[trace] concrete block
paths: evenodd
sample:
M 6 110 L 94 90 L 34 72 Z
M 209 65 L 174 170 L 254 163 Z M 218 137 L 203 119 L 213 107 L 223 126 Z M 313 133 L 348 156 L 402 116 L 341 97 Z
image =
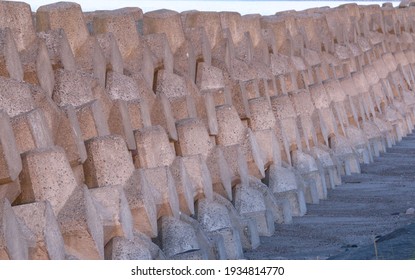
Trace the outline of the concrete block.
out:
M 258 229 L 255 220 L 246 217 L 242 217 L 236 210 L 233 204 L 229 200 L 222 196 L 214 192 L 214 201 L 226 207 L 228 211 L 231 222 L 233 226 L 239 233 L 240 240 L 242 245 L 243 249 L 254 249 L 258 247 L 260 243 Z
M 233 106 L 225 105 L 220 106 L 216 107 L 216 112 L 218 124 L 218 133 L 216 136 L 216 141 L 218 145 L 222 145 L 227 146 L 241 143 L 245 137 L 246 130 L 238 116 L 237 112 Z
M 61 110 L 52 99 L 52 98 L 47 95 L 41 87 L 33 84 L 30 88 L 32 97 L 34 101 L 35 107 L 41 110 L 45 117 L 47 125 L 51 133 L 54 140 L 56 139 L 57 133 L 60 123 L 63 114 Z
M 170 170 L 168 166 L 164 167 L 160 167 L 148 169 L 144 169 L 144 173 L 149 183 L 151 191 L 153 195 L 155 203 L 157 206 L 157 218 L 164 216 L 170 216 L 179 217 L 180 208 L 180 204 L 177 191 L 176 183 Z
M 150 259 L 157 260 L 163 260 L 167 258 L 162 251 L 149 237 L 142 233 L 135 231 L 133 239 L 130 240 L 123 237 L 115 237 L 106 245 L 105 250 L 105 258 L 108 259 L 131 259 L 131 260 L 143 258 L 144 259 L 148 259 L 148 252 L 150 256 L 149 260 Z
M 352 126 L 347 128 L 347 135 L 350 142 L 350 143 L 355 150 L 358 156 L 360 164 L 361 163 L 365 163 L 367 164 L 372 162 L 373 158 L 370 149 L 368 148 L 369 142 L 366 136 L 363 131 Z
M 53 92 L 55 80 L 54 76 L 54 72 L 51 64 L 48 52 L 46 45 L 43 41 L 39 40 L 37 41 L 38 47 L 37 54 L 35 62 L 36 64 L 36 71 L 38 83 L 48 96 L 51 97 Z
M 19 179 L 15 179 L 17 180 L 8 183 L 2 184 L 0 186 L 0 198 L 2 199 L 6 198 L 9 202 L 13 203 L 16 199 L 21 193 L 21 187 Z
M 215 102 L 212 93 L 206 93 L 202 94 L 198 92 L 196 86 L 192 86 L 193 90 L 190 90 L 190 93 L 194 98 L 196 105 L 197 114 L 201 120 L 202 119 L 209 131 L 209 135 L 217 135 L 218 127 L 215 106 Z
M 9 201 L 3 198 L 0 201 L 0 260 L 27 260 L 29 257 L 29 244 L 26 242 L 24 234 L 19 224 L 18 219 L 13 211 Z
M 303 176 L 306 183 L 305 193 L 311 192 L 311 196 L 314 203 L 318 203 L 318 199 L 327 199 L 327 189 L 325 183 L 322 182 L 322 178 L 320 177 L 319 170 L 317 164 L 315 160 L 312 156 L 300 151 L 294 151 L 292 154 L 293 165 L 296 170 Z M 318 198 L 315 198 L 314 195 L 316 193 L 318 194 Z
M 171 163 L 170 169 L 171 173 L 176 184 L 176 189 L 179 200 L 179 207 L 182 213 L 189 215 L 194 215 L 194 201 L 196 190 L 195 184 L 191 178 L 184 163 L 183 157 L 176 157 L 172 164 Z
M 42 39 L 45 42 L 50 60 L 53 69 L 60 69 L 62 68 L 68 71 L 76 71 L 76 64 L 74 56 L 72 50 L 65 32 L 63 29 L 56 29 L 54 30 L 47 30 L 37 33 L 38 38 Z
M 215 232 L 222 236 L 224 240 L 225 249 L 227 256 L 228 260 L 243 259 L 243 251 L 241 245 L 240 246 L 241 239 L 239 231 L 238 231 L 233 228 L 224 228 L 217 231 Z
M 126 143 L 129 150 L 136 150 L 136 143 L 134 137 L 133 130 L 129 114 L 127 103 L 123 100 L 116 100 L 113 105 L 108 120 L 108 124 L 111 134 L 116 134 L 122 136 Z
M 328 189 L 334 189 L 336 185 L 341 184 L 341 179 L 339 175 L 339 171 L 337 169 L 337 159 L 333 156 L 331 151 L 325 146 L 319 145 L 314 147 L 310 149 L 310 154 L 315 158 L 318 165 L 323 169 L 322 180 L 325 180 L 326 185 Z
M 338 159 L 338 170 L 340 170 L 341 175 L 345 174 L 349 175 L 352 173 L 360 173 L 360 165 L 359 160 L 357 156 L 353 150 L 351 145 L 348 139 L 340 136 L 330 137 L 330 147 L 332 148 L 334 156 Z
M 225 157 L 224 152 L 224 147 L 216 146 L 212 152 L 209 156 L 206 162 L 208 168 L 211 175 L 213 187 L 214 191 L 221 194 L 231 200 L 232 198 L 232 186 L 234 178 L 234 171 L 228 163 Z
M 153 238 L 157 236 L 157 209 L 155 200 L 152 192 L 152 187 L 148 181 L 143 170 L 141 169 L 136 169 L 124 186 L 124 190 L 131 213 L 133 221 L 134 230 L 141 232 L 150 238 Z
M 196 233 L 192 226 L 185 222 L 184 222 L 177 218 L 168 216 L 162 216 L 159 221 L 159 233 L 158 238 L 160 243 L 160 247 L 163 251 L 167 259 L 169 259 L 180 254 L 186 253 L 200 249 L 200 247 L 197 240 Z
M 23 50 L 28 49 L 33 42 L 36 38 L 36 35 L 32 19 L 32 14 L 31 10 L 30 5 L 22 2 L 7 1 L 3 1 L 0 5 L 0 29 L 10 28 L 18 50 L 20 52 Z
M 23 70 L 20 58 L 15 41 L 13 38 L 12 32 L 9 27 L 4 29 L 0 29 L 0 76 L 2 76 L 14 79 L 21 81 L 23 80 Z
M 143 99 L 137 99 L 133 100 L 127 101 L 127 105 L 128 109 L 129 117 L 131 121 L 132 129 L 135 130 L 139 129 L 144 127 L 151 126 L 151 123 L 149 107 L 148 103 Z
M 89 35 L 80 5 L 76 3 L 68 2 L 61 2 L 57 3 L 41 6 L 36 10 L 36 26 L 37 32 L 57 29 L 62 28 L 65 32 L 73 53 L 76 55 L 78 50 L 88 39 Z
M 12 126 L 9 117 L 5 112 L 0 110 L 0 152 L 0 184 L 11 183 L 17 179 L 22 168 L 21 160 L 19 154 L 20 154 L 18 146 L 16 142 Z M 5 196 L 0 196 L 1 199 Z M 4 192 L 4 187 L 2 187 Z
M 105 58 L 106 64 L 106 68 L 108 68 L 112 71 L 122 74 L 124 69 L 123 59 L 117 42 L 115 37 L 113 33 L 104 33 L 96 35 L 96 38 L 102 51 L 102 53 Z
M 28 203 L 38 201 L 49 200 L 49 201 L 56 215 L 64 206 L 67 200 L 77 186 L 76 181 L 68 160 L 63 149 L 57 146 L 52 147 L 32 150 L 22 154 L 23 169 L 20 175 L 20 181 L 22 192 L 16 201 L 16 204 Z
M 0 76 L 0 98 L 2 101 L 0 104 L 0 110 L 4 110 L 9 116 L 9 117 L 13 117 L 26 112 L 33 110 L 35 107 L 34 101 L 30 91 L 30 87 L 26 83 L 20 82 L 16 80 L 3 77 Z
M 169 99 L 174 119 L 179 120 L 189 118 L 193 118 L 197 117 L 197 114 L 195 102 L 193 96 L 189 95 L 183 95 L 183 96 L 171 98 Z
M 344 101 L 346 100 L 346 94 L 343 90 L 342 86 L 338 80 L 333 79 L 331 80 L 327 80 L 322 83 L 325 87 L 326 91 L 330 98 L 333 103 L 332 102 L 332 107 L 335 115 L 338 126 L 340 126 L 343 132 L 345 134 L 344 127 L 349 125 L 348 118 L 348 117 L 346 113 L 344 105 Z
M 122 74 L 115 72 L 108 72 L 107 75 L 106 90 L 107 88 L 108 93 L 112 100 L 121 99 L 125 101 L 128 101 L 140 98 L 139 91 L 138 87 L 135 81 L 131 78 Z
M 85 185 L 76 187 L 72 194 L 67 200 L 64 206 L 57 215 L 57 219 L 61 230 L 64 241 L 66 255 L 78 259 L 104 259 L 104 232 L 102 223 L 89 191 Z
M 81 71 L 88 73 L 90 73 L 93 78 L 97 79 L 100 85 L 104 87 L 106 83 L 106 75 L 107 65 L 105 57 L 96 37 L 89 37 L 86 41 L 78 50 L 76 54 L 75 59 L 76 63 Z
M 98 79 L 92 79 L 91 82 L 92 94 L 93 92 L 94 99 L 98 100 L 101 104 L 104 115 L 104 116 L 107 120 L 109 117 L 110 112 L 113 105 L 113 102 L 111 98 L 103 85 L 102 87 L 101 84 L 96 80 Z
M 276 120 L 269 102 L 265 97 L 258 97 L 249 100 L 248 102 L 251 114 L 249 121 L 249 126 L 254 132 L 260 130 L 270 129 L 274 129 L 276 124 Z
M 106 187 L 95 188 L 90 190 L 91 197 L 102 223 L 104 232 L 104 244 L 106 244 L 113 238 L 117 236 L 121 236 L 130 240 L 133 239 L 133 219 L 125 193 L 122 186 L 104 186 Z
M 222 70 L 216 67 L 215 67 L 203 62 L 204 63 L 198 63 L 197 65 L 197 69 L 196 84 L 200 90 L 216 90 L 224 88 L 225 86 L 224 76 Z
M 136 168 L 142 167 L 143 168 L 151 168 L 158 167 L 167 166 L 171 165 L 175 157 L 175 151 L 173 147 L 170 143 L 165 130 L 160 126 L 150 126 L 152 127 L 147 127 L 136 130 L 134 133 L 137 149 L 137 154 L 135 157 L 135 164 Z
M 190 216 L 184 215 L 180 215 L 180 220 L 190 225 L 194 229 L 199 247 L 200 248 L 195 255 L 188 254 L 188 255 L 178 256 L 179 259 L 185 258 L 189 258 L 200 257 L 203 259 L 223 259 L 224 247 L 223 243 L 218 240 L 222 240 L 219 235 L 211 234 L 203 231 L 198 221 Z
M 186 95 L 187 91 L 186 83 L 184 78 L 180 76 L 173 73 L 170 73 L 165 70 L 158 70 L 157 73 L 155 93 L 163 93 L 168 99 L 180 97 Z
M 271 129 L 267 129 L 263 130 L 258 130 L 253 132 L 254 135 L 259 147 L 261 153 L 263 157 L 263 163 L 264 169 L 268 168 L 270 164 L 274 163 L 281 162 L 280 148 L 277 140 L 276 139 L 275 132 Z M 278 156 L 274 156 L 277 152 Z
M 291 170 L 285 167 L 272 164 L 269 169 L 267 175 L 268 184 L 267 184 L 277 198 L 277 199 L 286 198 L 289 196 L 290 199 L 288 199 L 291 210 L 292 215 L 297 216 L 301 216 L 305 214 L 306 210 L 306 202 L 304 199 L 304 194 L 301 189 L 298 183 L 295 173 Z
M 173 61 L 174 59 L 174 71 L 178 74 L 184 77 L 188 77 L 193 83 L 196 79 L 196 71 L 197 63 L 193 44 L 189 41 L 185 41 L 180 47 L 174 54 Z
M 105 118 L 102 105 L 98 100 L 94 100 L 76 108 L 76 114 L 79 124 L 83 140 L 86 141 L 95 137 L 105 136 L 110 134 L 108 124 Z
M 47 148 L 53 145 L 53 139 L 42 110 L 38 109 L 33 110 L 19 115 L 12 118 L 11 122 L 16 141 L 17 148 L 21 154 L 30 150 L 38 148 Z
M 221 147 L 221 151 L 223 152 L 223 157 L 228 166 L 228 172 L 231 179 L 231 186 L 235 186 L 237 184 L 242 180 L 248 178 L 249 172 L 247 169 L 246 157 L 240 145 L 236 144 L 237 145 L 225 146 Z
M 77 117 L 74 108 L 69 105 L 64 107 L 63 108 L 64 115 L 60 118 L 59 125 L 55 140 L 56 145 L 63 147 L 65 151 L 71 166 L 76 166 L 84 163 L 87 157 L 86 151 L 81 131 Z
M 206 162 L 201 155 L 196 155 L 192 156 L 184 156 L 182 159 L 190 178 L 193 183 L 195 188 L 193 196 L 195 201 L 200 198 L 204 197 L 209 200 L 213 200 L 213 187 L 212 178 Z
M 207 37 L 213 49 L 220 40 L 222 33 L 221 35 L 222 30 L 221 21 L 219 13 L 215 12 L 198 12 L 194 11 L 186 14 L 186 16 L 183 26 L 189 28 L 201 28 L 201 27 L 205 28 Z
M 124 9 L 120 9 L 112 11 L 101 11 L 94 14 L 93 19 L 93 29 L 95 34 L 112 33 L 115 37 L 117 44 L 118 44 L 120 53 L 124 61 L 137 49 L 140 44 L 140 40 L 136 24 L 136 19 L 133 13 L 126 13 Z
M 154 102 L 151 106 L 150 112 L 151 120 L 153 125 L 159 125 L 163 127 L 167 132 L 170 140 L 178 141 L 176 126 L 175 125 L 175 120 L 170 102 L 164 93 L 158 93 Z
M 246 136 L 243 143 L 241 147 L 244 154 L 246 158 L 248 169 L 248 173 L 259 178 L 263 178 L 265 175 L 264 165 L 265 166 L 264 160 L 264 156 L 259 146 L 256 138 L 254 133 L 248 128 L 246 130 Z
M 173 66 L 174 60 L 172 52 L 169 45 L 167 37 L 165 33 L 155 33 L 151 34 L 147 34 L 144 38 L 146 44 L 151 52 L 151 56 L 154 60 L 154 68 L 156 69 L 161 67 L 169 73 L 173 73 Z
M 290 192 L 283 193 L 279 193 L 274 195 L 278 203 L 277 205 L 276 218 L 276 222 L 279 224 L 292 224 L 293 222 L 293 217 L 297 214 L 292 212 L 292 205 L 296 200 L 297 202 L 297 196 L 296 192 L 294 192 L 288 191 Z M 300 216 L 302 215 L 297 215 Z
M 228 259 L 237 259 L 241 258 L 243 254 L 242 251 L 241 241 L 239 233 L 233 226 L 228 211 L 226 207 L 218 203 L 214 202 L 208 202 L 205 200 L 199 200 L 197 214 L 197 218 L 203 230 L 210 232 L 214 232 L 219 234 L 223 237 L 224 241 L 225 249 Z
M 93 93 L 91 88 L 90 79 L 86 73 L 78 71 L 71 71 L 60 69 L 55 71 L 55 86 L 53 92 L 52 99 L 56 102 L 58 106 L 71 105 L 75 107 L 81 106 L 85 104 L 94 100 Z
M 338 135 L 337 125 L 334 117 L 333 112 L 330 107 L 330 99 L 323 85 L 313 85 L 309 87 L 310 93 L 314 104 L 315 104 L 317 116 L 318 116 L 317 125 L 318 131 L 321 131 L 321 136 L 324 142 L 328 145 L 328 139 L 330 134 Z
M 14 206 L 13 210 L 21 225 L 29 230 L 30 234 L 30 238 L 27 242 L 30 244 L 29 253 L 29 259 L 34 260 L 43 260 L 47 259 L 56 260 L 61 260 L 65 259 L 65 253 L 64 242 L 56 217 L 50 204 L 48 201 L 42 201 Z
M 156 11 L 148 12 L 144 14 L 143 19 L 144 26 L 143 31 L 144 35 L 155 33 L 166 33 L 167 37 L 170 47 L 174 54 L 178 49 L 184 42 L 185 38 L 181 22 L 180 14 L 174 11 L 168 10 L 158 10 Z
M 298 149 L 302 149 L 301 148 L 298 129 L 296 121 L 297 115 L 295 111 L 294 107 L 288 95 L 284 95 L 280 96 L 274 96 L 270 98 L 271 102 L 272 110 L 276 119 L 280 121 L 282 130 L 283 130 L 287 138 L 288 143 L 290 147 L 297 146 Z
M 214 202 L 209 202 L 203 199 L 198 201 L 197 208 L 197 219 L 201 226 L 204 231 L 210 232 L 219 230 L 224 228 L 228 228 L 233 226 L 228 211 L 225 206 L 221 205 L 220 203 Z
M 196 58 L 198 59 L 202 58 L 204 64 L 207 65 L 211 65 L 212 58 L 211 51 L 212 47 L 208 37 L 208 35 L 205 28 L 203 27 L 194 27 L 186 28 L 186 26 L 184 26 L 185 35 L 187 40 L 187 41 L 192 42 L 192 44 L 194 48 L 194 53 Z M 182 24 L 186 25 L 186 23 Z
M 198 119 L 192 118 L 180 120 L 176 124 L 176 128 L 178 135 L 178 140 L 175 144 L 176 150 L 178 154 L 184 156 L 188 156 L 200 154 L 206 159 L 211 152 L 215 144 L 209 136 L 207 129 L 202 121 Z
M 152 256 L 149 250 L 145 244 L 138 238 L 130 239 L 120 236 L 116 236 L 108 242 L 105 246 L 105 259 L 108 260 L 152 260 Z
M 248 185 L 238 184 L 234 189 L 234 203 L 235 207 L 239 214 L 245 217 L 252 218 L 256 223 L 258 230 L 259 236 L 272 236 L 275 230 L 274 223 L 274 218 L 270 211 L 266 208 L 265 200 L 261 192 L 254 188 L 252 188 Z
M 310 141 L 312 140 L 314 145 L 317 145 L 318 141 L 317 139 L 316 130 L 313 124 L 312 119 L 315 115 L 315 107 L 313 103 L 309 92 L 305 90 L 300 90 L 292 93 L 290 96 L 292 102 L 299 119 L 300 124 L 299 127 L 300 132 L 301 140 L 305 142 L 307 148 L 310 148 L 311 144 Z
M 101 186 L 114 185 L 124 185 L 128 180 L 134 171 L 134 167 L 131 155 L 127 148 L 125 141 L 119 135 L 107 135 L 109 136 L 95 137 L 85 142 L 87 154 L 87 158 L 84 163 L 85 181 L 89 188 L 93 188 Z
M 284 223 L 289 223 L 292 219 L 292 214 L 291 205 L 289 202 L 289 200 L 284 197 L 283 193 L 279 193 L 275 195 L 270 188 L 258 179 L 254 177 L 250 176 L 249 179 L 249 186 L 262 194 L 266 208 L 270 213 L 274 222 L 279 224 Z

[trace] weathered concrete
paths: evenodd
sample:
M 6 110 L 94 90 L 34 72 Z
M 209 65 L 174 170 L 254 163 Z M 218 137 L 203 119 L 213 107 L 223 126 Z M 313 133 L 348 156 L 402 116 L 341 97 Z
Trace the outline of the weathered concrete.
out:
M 212 12 L 159 10 L 145 13 L 138 7 L 84 13 L 77 3 L 63 2 L 42 6 L 33 14 L 29 5 L 21 2 L 0 1 L 0 202 L 0 259 L 239 259 L 248 257 L 268 258 L 260 246 L 275 247 L 277 254 L 270 257 L 308 258 L 313 244 L 319 246 L 325 258 L 329 248 L 336 248 L 343 237 L 351 243 L 370 240 L 358 228 L 372 227 L 382 233 L 391 228 L 384 201 L 405 202 L 413 197 L 394 184 L 394 176 L 409 171 L 406 165 L 412 161 L 399 153 L 413 154 L 411 143 L 405 137 L 415 126 L 415 72 L 414 31 L 411 1 L 403 1 L 401 7 L 347 4 L 333 9 L 327 7 L 278 13 L 272 16 L 244 15 L 234 12 Z M 356 188 L 347 183 L 351 180 L 379 180 L 378 175 L 366 175 L 374 167 L 390 175 L 376 186 L 366 183 Z M 415 206 L 409 205 L 403 212 L 409 217 Z M 308 241 L 303 232 L 319 238 Z M 387 164 L 379 156 L 396 159 Z

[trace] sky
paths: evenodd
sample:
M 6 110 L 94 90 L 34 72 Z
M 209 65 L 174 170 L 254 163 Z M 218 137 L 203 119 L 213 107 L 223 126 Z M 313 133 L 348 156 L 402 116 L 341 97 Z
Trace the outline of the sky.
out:
M 275 12 L 280 11 L 293 9 L 298 10 L 321 6 L 327 6 L 334 7 L 350 1 L 286 1 L 264 0 L 257 1 L 249 0 L 227 0 L 223 1 L 217 0 L 200 1 L 188 0 L 172 0 L 168 1 L 140 0 L 99 0 L 77 0 L 76 2 L 80 4 L 83 11 L 106 10 L 110 10 L 125 7 L 140 7 L 145 12 L 164 8 L 174 10 L 180 12 L 195 9 L 202 11 L 236 11 L 242 14 L 258 13 L 265 15 L 275 14 Z M 57 2 L 48 0 L 26 0 L 25 2 L 31 5 L 32 10 L 36 11 L 39 6 Z M 366 1 L 362 4 L 370 4 L 372 3 L 381 4 L 381 1 Z M 395 1 L 395 5 L 399 3 Z

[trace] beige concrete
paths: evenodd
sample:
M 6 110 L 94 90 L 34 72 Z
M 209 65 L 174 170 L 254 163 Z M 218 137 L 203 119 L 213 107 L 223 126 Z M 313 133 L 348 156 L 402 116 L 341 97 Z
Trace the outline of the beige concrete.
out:
M 1 130 L 0 139 L 0 184 L 9 183 L 17 179 L 22 168 L 21 160 L 19 155 L 20 153 L 14 134 L 13 129 L 8 116 L 4 111 L 0 111 L 0 132 Z M 6 187 L 0 187 L 1 189 Z
M 39 32 L 62 28 L 65 32 L 73 53 L 76 55 L 80 47 L 87 41 L 89 34 L 85 23 L 80 5 L 72 2 L 61 2 L 42 6 L 36 11 L 36 30 Z
M 143 169 L 136 169 L 124 186 L 124 190 L 131 213 L 132 214 L 134 230 L 138 231 L 146 235 L 150 238 L 153 238 L 157 236 L 157 208 L 151 185 L 150 184 L 147 179 Z
M 124 139 L 117 135 L 106 135 L 108 136 L 96 137 L 85 142 L 85 145 L 87 153 L 87 158 L 83 165 L 85 174 L 85 181 L 89 188 L 93 188 L 102 186 L 117 185 L 123 185 L 128 181 L 134 170 L 131 154 L 128 150 Z
M 166 167 L 160 167 L 148 169 L 144 169 L 144 174 L 148 181 L 150 190 L 154 198 L 154 201 L 157 207 L 157 219 L 161 217 L 166 215 L 170 216 L 179 217 L 180 208 L 180 204 L 177 189 L 177 185 L 174 180 L 173 176 L 169 167 L 165 166 Z
M 29 255 L 29 259 L 42 260 L 64 260 L 65 256 L 64 241 L 55 215 L 49 202 L 47 201 L 40 202 L 37 202 L 15 206 L 13 207 L 13 211 L 20 220 L 23 227 L 27 227 L 30 232 L 27 242 L 30 244 Z
M 6 28 L 4 29 L 0 29 L 0 76 L 9 77 L 18 80 L 23 80 L 23 71 L 17 47 L 10 28 Z
M 104 115 L 102 103 L 98 100 L 94 100 L 76 108 L 76 113 L 78 120 L 83 140 L 86 141 L 92 138 L 100 136 L 105 136 L 110 134 L 109 128 Z
M 86 186 L 84 185 L 76 187 L 72 194 L 67 200 L 64 206 L 57 215 L 57 219 L 62 233 L 65 247 L 66 259 L 104 259 L 104 234 L 103 225 L 100 218 L 99 213 L 95 206 L 90 193 Z
M 0 4 L 0 28 L 10 28 L 14 39 L 16 41 L 16 45 L 19 52 L 28 48 L 32 44 L 36 37 L 35 30 L 32 19 L 32 14 L 31 10 L 30 5 L 22 2 L 6 1 L 2 1 Z
M 159 33 L 165 33 L 168 39 L 170 47 L 174 54 L 178 49 L 184 42 L 185 39 L 181 23 L 180 14 L 174 11 L 168 10 L 158 10 L 154 11 L 145 13 L 143 18 L 144 24 L 144 34 Z M 170 31 L 174 30 L 174 32 Z
M 47 148 L 54 145 L 51 133 L 48 126 L 44 115 L 42 110 L 38 109 L 34 109 L 34 110 L 24 113 L 12 118 L 11 122 L 16 141 L 17 147 L 21 154 L 34 149 L 39 148 Z
M 64 151 L 61 147 L 55 146 L 41 149 L 35 149 L 22 154 L 22 158 L 23 168 L 20 174 L 20 181 L 22 192 L 17 200 L 17 204 L 41 201 L 45 200 L 49 201 L 56 216 L 64 206 L 67 200 L 77 186 L 76 181 L 68 160 Z
M 29 259 L 29 244 L 25 239 L 25 235 L 19 223 L 18 218 L 11 207 L 10 202 L 6 199 L 2 198 L 0 201 L 0 256 L 2 260 L 25 260 Z
M 18 115 L 29 111 L 34 109 L 35 104 L 28 84 L 4 77 L 0 77 L 0 97 L 2 101 L 0 104 L 0 109 L 5 111 L 9 116 L 9 117 L 13 117 Z
M 166 131 L 160 126 L 151 126 L 134 131 L 134 135 L 136 143 L 137 149 L 137 155 L 135 156 L 134 163 L 136 168 L 153 168 L 158 167 L 167 166 L 171 165 L 175 157 L 175 151 L 173 145 L 169 141 Z
M 120 236 L 129 239 L 133 239 L 133 220 L 126 196 L 122 186 L 106 186 L 103 187 L 91 189 L 90 192 L 92 199 L 102 222 L 104 234 L 104 244 L 107 244 L 113 237 Z

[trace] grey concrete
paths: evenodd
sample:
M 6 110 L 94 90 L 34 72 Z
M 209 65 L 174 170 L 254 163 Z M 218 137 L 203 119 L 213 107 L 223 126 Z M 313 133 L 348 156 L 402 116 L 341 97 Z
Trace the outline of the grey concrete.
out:
M 327 200 L 322 201 L 317 205 L 308 205 L 306 215 L 302 217 L 293 217 L 293 224 L 286 224 L 278 225 L 273 237 L 261 237 L 261 245 L 255 250 L 245 252 L 245 258 L 250 259 L 355 259 L 411 259 L 415 253 L 415 246 L 413 241 L 413 231 L 415 220 L 415 215 L 405 213 L 408 209 L 415 206 L 415 194 L 414 169 L 415 159 L 412 155 L 415 151 L 415 135 L 411 134 L 402 141 L 375 160 L 374 164 L 362 165 L 362 173 L 343 177 L 343 184 L 334 189 L 329 191 Z

